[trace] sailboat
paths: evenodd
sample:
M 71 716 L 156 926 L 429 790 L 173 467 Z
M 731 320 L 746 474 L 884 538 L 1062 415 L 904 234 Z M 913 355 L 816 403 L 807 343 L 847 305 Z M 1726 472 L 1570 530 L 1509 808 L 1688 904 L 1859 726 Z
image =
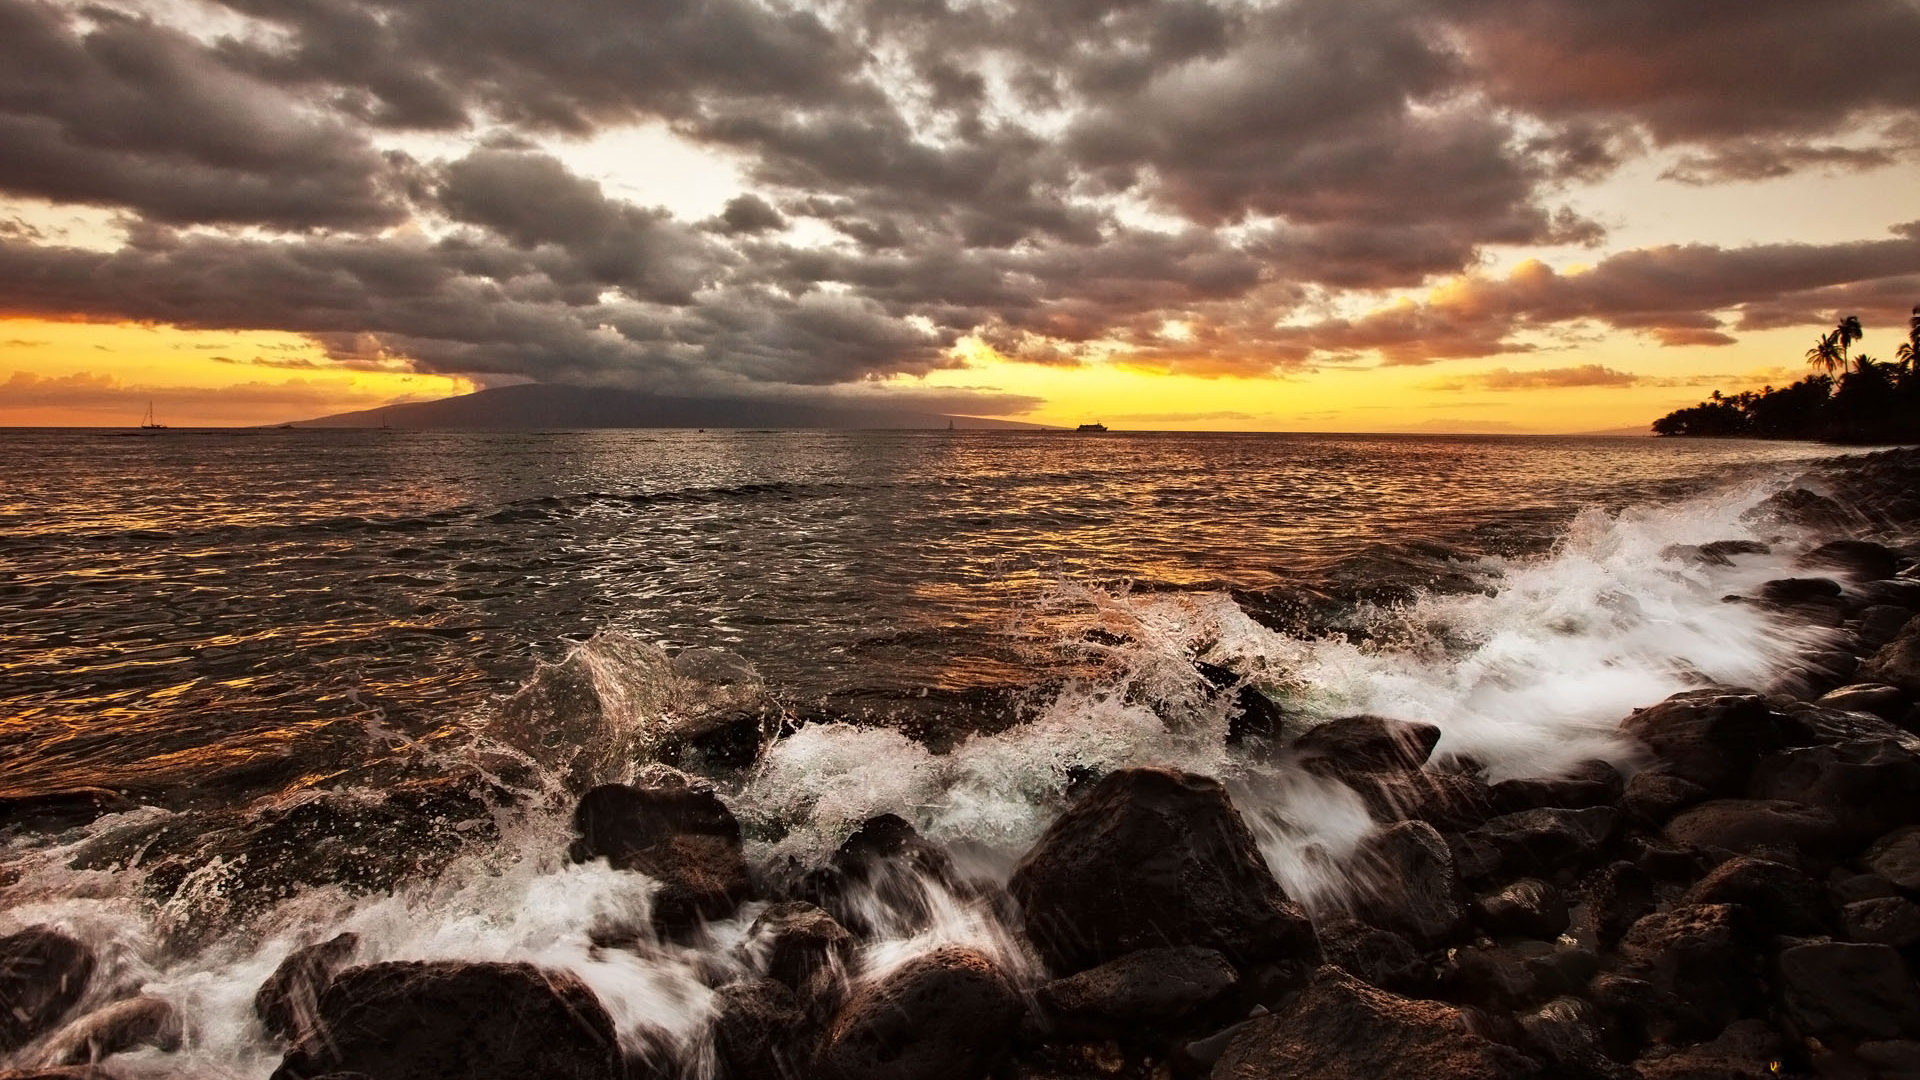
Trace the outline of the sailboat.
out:
M 145 430 L 165 430 L 167 425 L 159 424 L 155 419 L 153 405 L 151 399 L 139 428 Z

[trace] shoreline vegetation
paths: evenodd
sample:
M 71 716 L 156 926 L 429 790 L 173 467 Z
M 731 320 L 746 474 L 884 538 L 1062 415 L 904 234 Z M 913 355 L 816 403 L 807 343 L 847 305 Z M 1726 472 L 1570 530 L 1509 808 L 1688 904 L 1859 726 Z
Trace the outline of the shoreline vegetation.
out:
M 1788 386 L 1726 396 L 1715 390 L 1705 402 L 1672 412 L 1651 424 L 1654 435 L 1808 440 L 1852 444 L 1882 444 L 1920 441 L 1920 340 L 1920 306 L 1914 306 L 1905 341 L 1899 344 L 1893 361 L 1878 361 L 1864 352 L 1851 354 L 1851 346 L 1865 337 L 1858 316 L 1845 316 L 1806 352 L 1806 361 L 1816 372 Z
M 1661 557 L 1718 567 L 1794 550 L 1797 573 L 1723 598 L 1831 631 L 1829 648 L 1808 652 L 1767 686 L 1702 685 L 1620 718 L 1632 761 L 1588 760 L 1561 776 L 1493 778 L 1473 760 L 1434 757 L 1438 728 L 1364 714 L 1293 731 L 1271 706 L 1243 705 L 1245 748 L 1357 793 L 1376 824 L 1353 856 L 1355 890 L 1340 908 L 1308 911 L 1273 876 L 1228 788 L 1213 778 L 1157 766 L 1091 775 L 1005 882 L 966 876 L 951 853 L 890 813 L 870 820 L 822 865 L 749 865 L 734 811 L 704 782 L 659 764 L 579 797 L 568 858 L 647 874 L 660 888 L 632 923 L 597 925 L 594 948 L 649 957 L 713 942 L 710 924 L 753 916 L 728 961 L 713 953 L 711 1033 L 693 1059 L 623 1046 L 602 991 L 561 967 L 465 960 L 379 959 L 351 932 L 290 952 L 251 1001 L 261 1040 L 280 1062 L 274 1080 L 475 1078 L 810 1080 L 1359 1080 L 1384 1077 L 1491 1080 L 1757 1080 L 1920 1075 L 1920 687 L 1920 450 L 1842 458 L 1817 474 L 1826 494 L 1790 487 L 1760 505 L 1778 536 L 1673 547 Z M 105 984 L 110 952 L 47 923 L 0 938 L 0 1067 L 4 1077 L 155 1077 L 192 1027 L 171 1002 Z M 939 941 L 894 963 L 869 963 L 882 924 L 932 928 L 943 910 L 967 910 L 1001 928 L 1000 945 Z M 303 828 L 235 858 L 278 876 L 340 855 Z M 457 812 L 396 790 L 377 814 L 415 842 Z M 406 842 L 353 847 L 358 872 L 408 854 Z

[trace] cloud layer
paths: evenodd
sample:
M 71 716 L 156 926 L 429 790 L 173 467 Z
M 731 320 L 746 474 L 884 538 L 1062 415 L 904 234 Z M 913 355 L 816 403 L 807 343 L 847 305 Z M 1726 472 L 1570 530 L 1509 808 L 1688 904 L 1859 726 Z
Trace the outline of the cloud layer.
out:
M 425 371 L 682 390 L 841 385 L 953 367 L 967 337 L 1013 359 L 1064 367 L 1100 361 L 1212 375 L 1259 375 L 1320 363 L 1414 364 L 1524 352 L 1568 328 L 1615 328 L 1675 346 L 1728 343 L 1740 332 L 1823 320 L 1840 307 L 1877 321 L 1901 318 L 1920 291 L 1920 222 L 1867 242 L 1726 249 L 1687 245 L 1613 253 L 1578 275 L 1531 264 L 1498 279 L 1475 273 L 1490 248 L 1602 243 L 1605 229 L 1568 207 L 1567 192 L 1652 153 L 1690 184 L 1907 161 L 1920 139 L 1920 10 L 1907 0 L 1721 0 L 1679 5 L 1648 0 L 1286 0 L 1278 2 L 1075 0 L 996 6 L 960 1 L 851 0 L 813 7 L 749 0 L 180 0 L 162 20 L 137 6 L 0 0 L 0 197 L 107 209 L 125 225 L 117 249 L 66 244 L 0 212 L 0 314 L 147 320 L 195 328 L 285 330 L 311 335 L 342 362 L 403 356 Z M 560 141 L 645 123 L 736 161 L 748 187 L 703 221 L 624 201 L 563 163 Z M 1365 298 L 1452 280 L 1430 296 L 1360 311 Z

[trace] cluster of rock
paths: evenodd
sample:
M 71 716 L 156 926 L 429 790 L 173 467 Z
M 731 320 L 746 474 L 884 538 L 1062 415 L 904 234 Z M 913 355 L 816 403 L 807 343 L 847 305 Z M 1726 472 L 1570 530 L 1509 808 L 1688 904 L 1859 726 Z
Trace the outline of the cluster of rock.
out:
M 963 879 L 946 853 L 894 816 L 873 819 L 822 866 L 749 867 L 736 818 L 714 791 L 669 770 L 587 791 L 575 811 L 572 857 L 643 872 L 659 883 L 648 926 L 609 936 L 602 947 L 681 937 L 761 903 L 735 965 L 716 966 L 711 1062 L 727 1080 L 1071 1080 L 1122 1077 L 1288 1080 L 1398 1077 L 1605 1080 L 1756 1080 L 1784 1075 L 1920 1078 L 1920 579 L 1902 552 L 1851 541 L 1808 553 L 1808 577 L 1768 583 L 1754 602 L 1787 606 L 1834 627 L 1842 647 L 1795 673 L 1791 695 L 1720 687 L 1683 693 L 1625 718 L 1620 733 L 1645 754 L 1630 775 L 1597 760 L 1557 777 L 1489 781 L 1471 762 L 1433 762 L 1437 729 L 1370 715 L 1324 723 L 1282 749 L 1298 767 L 1353 787 L 1381 823 L 1353 857 L 1356 889 L 1346 910 L 1310 919 L 1274 878 L 1225 787 L 1213 779 L 1166 768 L 1121 769 L 1089 785 L 1022 859 L 1005 886 Z M 699 1066 L 620 1043 L 607 1009 L 576 976 L 518 963 L 357 962 L 358 942 L 348 934 L 293 953 L 260 990 L 254 1005 L 263 1030 L 287 1048 L 274 1080 L 682 1076 Z M 169 1008 L 135 996 L 80 1012 L 95 961 L 85 946 L 47 927 L 0 940 L 0 1054 L 50 1066 L 97 1062 L 124 1048 L 177 1045 L 181 1025 Z M 949 944 L 882 970 L 858 970 L 861 944 L 926 923 L 936 891 L 994 913 L 1031 956 Z M 1731 561 L 1756 552 L 1745 543 L 1669 552 L 1671 558 Z M 1788 497 L 1769 512 L 1806 512 L 1813 498 Z

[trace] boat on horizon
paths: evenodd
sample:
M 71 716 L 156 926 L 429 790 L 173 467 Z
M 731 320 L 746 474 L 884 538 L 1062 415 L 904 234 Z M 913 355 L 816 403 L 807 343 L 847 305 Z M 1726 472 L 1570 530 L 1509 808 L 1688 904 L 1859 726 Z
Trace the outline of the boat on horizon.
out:
M 167 425 L 161 424 L 156 421 L 152 401 L 150 400 L 139 428 L 145 430 L 167 430 Z
M 1097 423 L 1085 423 L 1080 425 L 1076 428 L 1076 432 L 1081 433 L 1103 433 L 1109 430 L 1104 424 Z

